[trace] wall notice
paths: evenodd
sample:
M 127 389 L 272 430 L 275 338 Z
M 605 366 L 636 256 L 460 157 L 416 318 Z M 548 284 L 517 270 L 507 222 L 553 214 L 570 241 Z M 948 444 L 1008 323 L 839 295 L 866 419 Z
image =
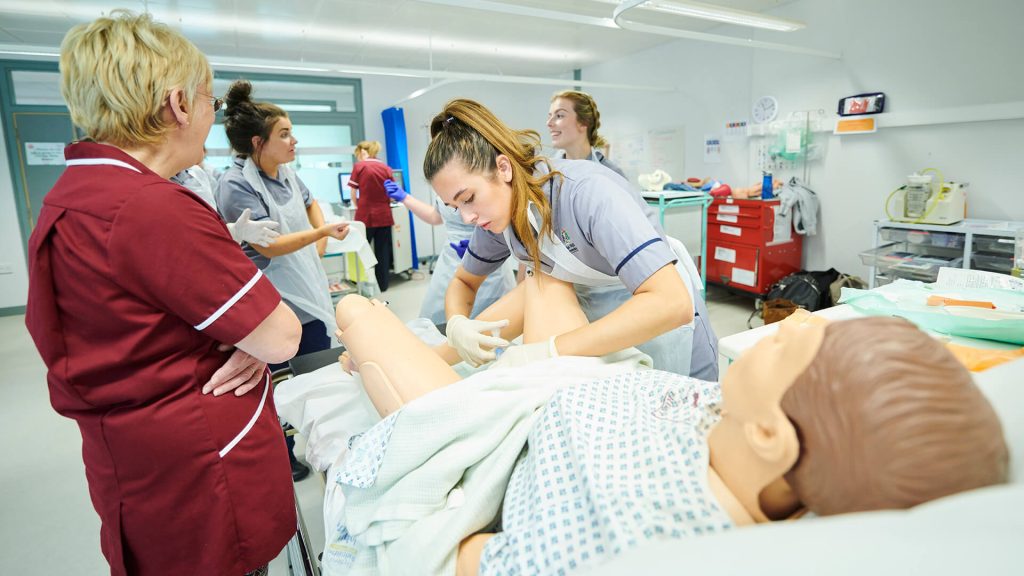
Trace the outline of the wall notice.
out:
M 29 142 L 25 144 L 26 161 L 27 165 L 65 165 L 64 153 L 65 143 L 61 142 Z

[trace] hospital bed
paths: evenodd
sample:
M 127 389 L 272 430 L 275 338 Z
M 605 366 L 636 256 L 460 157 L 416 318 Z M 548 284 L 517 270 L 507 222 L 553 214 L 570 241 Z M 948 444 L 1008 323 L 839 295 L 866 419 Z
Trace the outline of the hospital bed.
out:
M 876 512 L 768 524 L 685 541 L 675 540 L 658 541 L 633 549 L 588 573 L 597 575 L 690 573 L 711 574 L 732 574 L 754 572 L 774 574 L 917 574 L 961 576 L 966 573 L 1019 574 L 1019 563 L 1015 560 L 1016 548 L 1024 538 L 1024 480 L 1024 358 L 974 375 L 976 380 L 999 414 L 1010 450 L 1011 484 L 959 494 L 909 510 Z M 327 391 L 337 386 L 333 384 L 278 400 L 315 444 L 330 440 L 329 434 L 318 432 L 315 426 L 337 426 L 330 417 L 354 419 L 353 428 L 372 425 L 375 414 L 361 390 Z M 296 359 L 295 373 L 317 373 L 328 383 L 331 372 L 342 373 L 336 363 L 338 349 L 308 358 Z M 325 518 L 338 512 L 325 501 Z M 325 454 L 313 454 L 312 463 Z M 295 576 L 319 573 L 291 572 Z M 319 420 L 310 426 L 302 420 Z

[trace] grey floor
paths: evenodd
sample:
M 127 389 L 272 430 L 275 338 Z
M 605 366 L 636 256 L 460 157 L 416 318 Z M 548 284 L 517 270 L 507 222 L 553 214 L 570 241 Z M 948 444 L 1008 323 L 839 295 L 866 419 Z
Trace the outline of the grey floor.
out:
M 19 576 L 53 574 L 100 575 L 110 572 L 99 548 L 99 521 L 90 503 L 81 456 L 81 440 L 76 424 L 56 414 L 50 407 L 43 366 L 24 326 L 24 316 L 0 317 L 0 365 L 6 367 L 0 378 L 0 419 L 9 429 L 0 445 L 0 550 L 0 574 Z M 710 317 L 717 336 L 722 337 L 745 330 L 754 301 L 711 289 L 708 296 Z M 321 477 L 315 474 L 295 486 L 310 536 L 318 553 L 323 544 L 322 512 L 320 508 L 323 485 Z M 395 277 L 389 290 L 383 297 L 402 320 L 416 318 L 429 277 L 409 279 Z M 289 572 L 283 554 L 270 567 L 271 576 L 283 576 Z M 302 455 L 303 441 L 299 439 L 297 453 Z

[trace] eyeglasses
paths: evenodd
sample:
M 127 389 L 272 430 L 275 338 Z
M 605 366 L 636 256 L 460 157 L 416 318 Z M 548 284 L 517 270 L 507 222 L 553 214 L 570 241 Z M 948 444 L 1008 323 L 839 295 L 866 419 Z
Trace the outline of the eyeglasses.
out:
M 196 92 L 197 94 L 206 98 L 209 98 L 211 101 L 213 112 L 216 113 L 224 106 L 224 99 L 205 94 Z

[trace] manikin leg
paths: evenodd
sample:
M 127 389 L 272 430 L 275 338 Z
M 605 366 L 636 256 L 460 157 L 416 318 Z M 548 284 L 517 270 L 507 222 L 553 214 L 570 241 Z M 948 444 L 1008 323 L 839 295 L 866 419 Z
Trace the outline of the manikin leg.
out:
M 379 302 L 372 302 L 361 296 L 349 295 L 341 300 L 336 309 L 336 318 L 341 334 L 340 338 L 347 348 L 363 379 L 364 386 L 370 399 L 383 418 L 406 403 L 434 390 L 460 380 L 458 374 L 405 327 L 392 312 Z
M 508 320 L 509 324 L 501 330 L 500 337 L 510 341 L 523 333 L 525 298 L 525 286 L 521 283 L 479 314 L 475 319 L 485 321 Z M 457 352 L 446 343 L 434 347 L 434 351 L 445 360 L 448 364 L 453 365 L 462 361 Z

